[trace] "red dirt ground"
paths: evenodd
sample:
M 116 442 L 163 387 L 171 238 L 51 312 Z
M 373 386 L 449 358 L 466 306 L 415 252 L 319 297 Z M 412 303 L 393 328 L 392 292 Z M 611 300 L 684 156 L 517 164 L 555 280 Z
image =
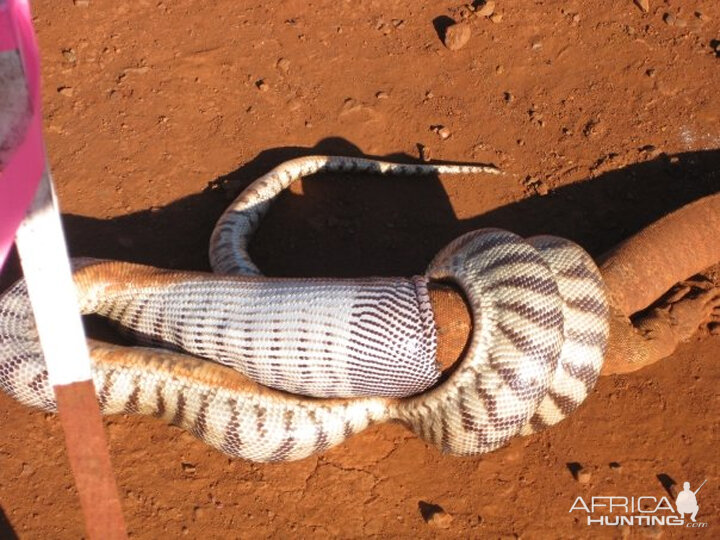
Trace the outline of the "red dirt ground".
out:
M 274 206 L 251 248 L 259 264 L 270 275 L 314 276 L 405 275 L 422 272 L 432 256 L 453 237 L 479 226 L 501 226 L 521 234 L 554 233 L 574 239 L 596 255 L 675 207 L 718 190 L 720 163 L 720 57 L 713 49 L 720 36 L 720 5 L 715 1 L 652 0 L 646 15 L 631 0 L 497 1 L 502 20 L 472 19 L 470 43 L 455 53 L 444 47 L 435 29 L 447 16 L 460 18 L 461 2 L 341 1 L 288 2 L 155 0 L 134 2 L 37 0 L 34 6 L 43 59 L 46 137 L 72 253 L 178 268 L 207 269 L 206 247 L 212 226 L 231 197 L 251 180 L 289 157 L 315 153 L 362 154 L 413 160 L 422 144 L 435 160 L 494 162 L 508 173 L 505 177 L 392 179 L 319 177 L 303 181 Z M 291 464 L 263 465 L 227 458 L 179 429 L 150 418 L 114 417 L 105 420 L 129 532 L 136 538 L 377 537 L 568 538 L 587 537 L 718 538 L 720 529 L 719 422 L 720 336 L 699 335 L 669 359 L 632 375 L 601 378 L 595 392 L 572 418 L 548 432 L 519 440 L 489 455 L 462 459 L 442 455 L 398 425 L 378 425 L 323 455 Z M 77 538 L 83 536 L 82 520 L 56 417 L 27 409 L 0 394 L 0 507 L 0 534 L 32 538 Z M 585 513 L 568 511 L 578 496 L 674 496 L 687 479 L 694 487 L 704 480 L 698 517 L 708 529 L 587 526 Z M 424 521 L 419 508 L 425 503 L 439 505 L 453 518 L 446 530 Z M 570 473 L 573 462 L 591 474 L 583 484 Z M 444 141 L 430 128 L 441 124 L 451 131 Z

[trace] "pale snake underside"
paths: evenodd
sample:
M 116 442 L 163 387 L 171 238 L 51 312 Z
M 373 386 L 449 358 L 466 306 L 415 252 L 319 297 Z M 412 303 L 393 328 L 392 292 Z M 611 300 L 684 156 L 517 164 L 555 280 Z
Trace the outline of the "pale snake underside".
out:
M 234 276 L 169 271 L 117 262 L 78 260 L 75 275 L 82 310 L 113 318 L 147 344 L 160 344 L 210 358 L 244 372 L 251 382 L 229 368 L 190 355 L 153 348 L 119 347 L 90 340 L 94 380 L 103 412 L 152 414 L 187 429 L 207 443 L 231 455 L 258 461 L 296 460 L 328 448 L 375 422 L 398 420 L 446 452 L 467 456 L 496 449 L 518 433 L 527 434 L 562 420 L 585 399 L 598 376 L 608 338 L 608 311 L 603 282 L 592 259 L 574 243 L 554 237 L 521 238 L 504 230 L 488 229 L 465 234 L 440 252 L 424 275 L 412 278 L 326 279 L 294 280 L 262 277 L 247 253 L 247 242 L 273 197 L 298 177 L 320 170 L 364 170 L 387 173 L 493 172 L 489 167 L 403 165 L 348 158 L 307 157 L 283 164 L 249 186 L 221 218 L 211 241 L 211 258 L 215 271 L 241 273 Z M 27 405 L 54 411 L 54 396 L 48 381 L 24 284 L 21 280 L 0 298 L 0 388 Z M 427 293 L 428 280 L 451 281 L 464 292 L 473 317 L 473 333 L 460 365 L 443 380 L 434 362 L 435 333 Z

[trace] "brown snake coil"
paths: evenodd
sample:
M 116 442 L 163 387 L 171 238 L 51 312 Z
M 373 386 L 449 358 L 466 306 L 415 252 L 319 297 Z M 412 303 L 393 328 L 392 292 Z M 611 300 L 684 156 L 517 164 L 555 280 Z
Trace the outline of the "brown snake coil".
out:
M 473 317 L 473 334 L 461 364 L 444 380 L 431 389 L 410 397 L 369 397 L 321 399 L 275 390 L 245 379 L 230 368 L 187 355 L 159 349 L 114 346 L 90 340 L 94 381 L 103 413 L 136 413 L 154 415 L 183 427 L 207 443 L 231 455 L 258 461 L 296 460 L 335 445 L 374 422 L 399 420 L 447 453 L 469 455 L 494 450 L 519 433 L 530 433 L 563 419 L 586 398 L 599 373 L 608 337 L 608 312 L 603 283 L 594 262 L 582 249 L 567 240 L 551 237 L 524 239 L 506 231 L 487 229 L 466 234 L 442 250 L 429 267 L 425 278 L 404 279 L 350 280 L 352 303 L 358 293 L 405 287 L 422 304 L 424 279 L 452 281 L 464 291 Z M 167 271 L 123 263 L 82 261 L 75 273 L 83 313 L 98 311 L 125 323 L 148 342 L 162 342 L 201 354 L 192 348 L 220 350 L 218 361 L 231 364 L 223 338 L 243 344 L 254 339 L 241 325 L 267 318 L 267 292 L 253 292 L 247 309 L 239 318 L 214 316 L 232 297 L 246 295 L 255 287 L 269 287 L 270 293 L 287 286 L 296 292 L 278 296 L 280 313 L 302 316 L 335 286 L 344 291 L 343 280 L 291 280 Z M 27 405 L 54 411 L 54 396 L 46 372 L 24 283 L 20 281 L 0 297 L 0 388 Z M 384 173 L 374 161 L 315 157 L 286 163 L 251 185 L 218 223 L 213 245 L 224 245 L 223 234 L 234 232 L 241 243 L 255 227 L 270 198 L 297 177 L 319 169 L 347 169 L 369 164 Z M 283 369 L 313 369 L 305 364 L 338 346 L 347 347 L 347 334 L 317 339 L 323 333 L 283 335 L 284 323 L 274 333 L 282 345 L 260 344 L 264 347 L 291 347 L 290 341 L 302 339 L 303 359 L 272 369 L 255 366 L 255 378 L 271 377 L 278 387 L 297 384 Z M 421 166 L 381 164 L 406 172 Z M 418 324 L 433 338 L 418 307 Z M 396 369 L 382 358 L 380 372 Z M 269 190 L 271 177 L 287 179 Z M 249 261 L 244 244 L 239 250 L 240 260 Z M 125 300 L 104 302 L 105 293 Z M 241 216 L 239 229 L 231 216 Z M 250 214 L 238 208 L 249 203 Z M 337 309 L 350 304 L 338 299 Z M 396 343 L 407 339 L 399 332 Z M 467 169 L 446 172 L 478 172 Z M 195 324 L 180 324 L 190 318 Z M 206 300 L 193 303 L 196 296 Z

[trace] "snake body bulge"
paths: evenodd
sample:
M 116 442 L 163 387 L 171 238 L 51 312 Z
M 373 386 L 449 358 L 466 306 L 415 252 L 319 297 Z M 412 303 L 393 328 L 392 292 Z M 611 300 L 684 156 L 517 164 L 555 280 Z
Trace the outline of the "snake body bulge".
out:
M 209 276 L 198 273 L 172 273 L 138 265 L 116 265 L 111 272 L 106 264 L 100 280 L 93 266 L 77 273 L 83 312 L 100 314 L 115 322 L 145 344 L 176 348 L 232 367 L 260 384 L 288 392 L 320 397 L 403 396 L 417 393 L 433 385 L 441 374 L 435 363 L 436 333 L 425 278 L 380 278 L 335 280 L 262 278 L 238 276 Z M 125 287 L 126 279 L 132 279 L 133 288 Z
M 582 402 L 597 379 L 608 338 L 608 311 L 603 284 L 596 266 L 583 250 L 567 240 L 550 237 L 524 239 L 506 231 L 487 229 L 466 234 L 441 251 L 422 278 L 376 278 L 364 280 L 305 280 L 262 278 L 245 250 L 249 237 L 272 197 L 295 178 L 326 165 L 382 169 L 388 165 L 408 173 L 415 167 L 346 158 L 306 158 L 287 163 L 254 183 L 222 217 L 213 236 L 214 268 L 247 275 L 233 276 L 168 271 L 117 262 L 79 261 L 75 279 L 83 312 L 99 312 L 119 322 L 146 343 L 170 345 L 243 370 L 245 376 L 225 366 L 180 353 L 147 348 L 118 347 L 90 341 L 94 381 L 103 413 L 137 413 L 154 415 L 181 426 L 209 444 L 231 455 L 262 462 L 299 459 L 337 444 L 372 423 L 398 420 L 444 451 L 464 456 L 494 450 L 519 433 L 531 433 L 563 419 Z M 0 387 L 23 403 L 52 411 L 55 407 L 24 283 L 20 281 L 0 297 Z M 434 359 L 435 333 L 426 287 L 428 280 L 450 281 L 463 290 L 473 316 L 473 334 L 460 364 L 439 384 Z M 386 396 L 320 399 L 306 394 L 357 395 L 367 393 Z

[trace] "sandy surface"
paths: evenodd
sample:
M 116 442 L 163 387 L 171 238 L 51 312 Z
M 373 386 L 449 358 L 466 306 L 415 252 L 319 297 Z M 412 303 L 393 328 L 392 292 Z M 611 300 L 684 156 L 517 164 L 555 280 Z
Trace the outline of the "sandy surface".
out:
M 319 1 L 274 4 L 251 1 L 56 2 L 41 0 L 34 6 L 43 59 L 45 122 L 48 148 L 73 254 L 127 260 L 174 268 L 207 269 L 206 247 L 212 226 L 232 196 L 251 180 L 286 158 L 318 152 L 417 159 L 419 144 L 436 160 L 495 162 L 508 173 L 505 177 L 393 179 L 317 177 L 295 186 L 272 208 L 251 249 L 261 267 L 270 275 L 316 276 L 407 275 L 422 272 L 432 256 L 450 239 L 479 226 L 500 226 L 522 234 L 554 233 L 576 240 L 596 255 L 668 211 L 718 189 L 720 164 L 720 59 L 712 48 L 720 36 L 720 4 L 714 1 L 651 0 L 647 15 L 629 0 L 496 2 L 502 20 L 472 19 L 470 41 L 458 51 L 446 50 L 436 31 L 447 17 L 461 18 L 460 2 Z M 603 378 L 582 408 L 562 425 L 485 456 L 465 460 L 444 456 L 397 425 L 378 425 L 323 455 L 292 464 L 260 465 L 227 458 L 176 428 L 150 418 L 115 417 L 105 420 L 128 527 L 134 537 L 417 537 L 564 538 L 587 537 L 718 537 L 720 525 L 719 427 L 720 337 L 700 334 L 667 360 L 633 375 Z M 26 409 L 0 394 L 0 537 L 14 532 L 23 538 L 79 538 L 84 531 L 56 417 Z M 588 527 L 585 514 L 568 511 L 578 496 L 674 496 L 686 480 L 696 486 L 705 478 L 698 517 L 708 529 Z M 453 518 L 426 523 L 420 510 L 438 504 Z M 443 140 L 432 126 L 446 126 L 451 136 Z M 582 466 L 582 483 L 573 476 L 574 464 Z

